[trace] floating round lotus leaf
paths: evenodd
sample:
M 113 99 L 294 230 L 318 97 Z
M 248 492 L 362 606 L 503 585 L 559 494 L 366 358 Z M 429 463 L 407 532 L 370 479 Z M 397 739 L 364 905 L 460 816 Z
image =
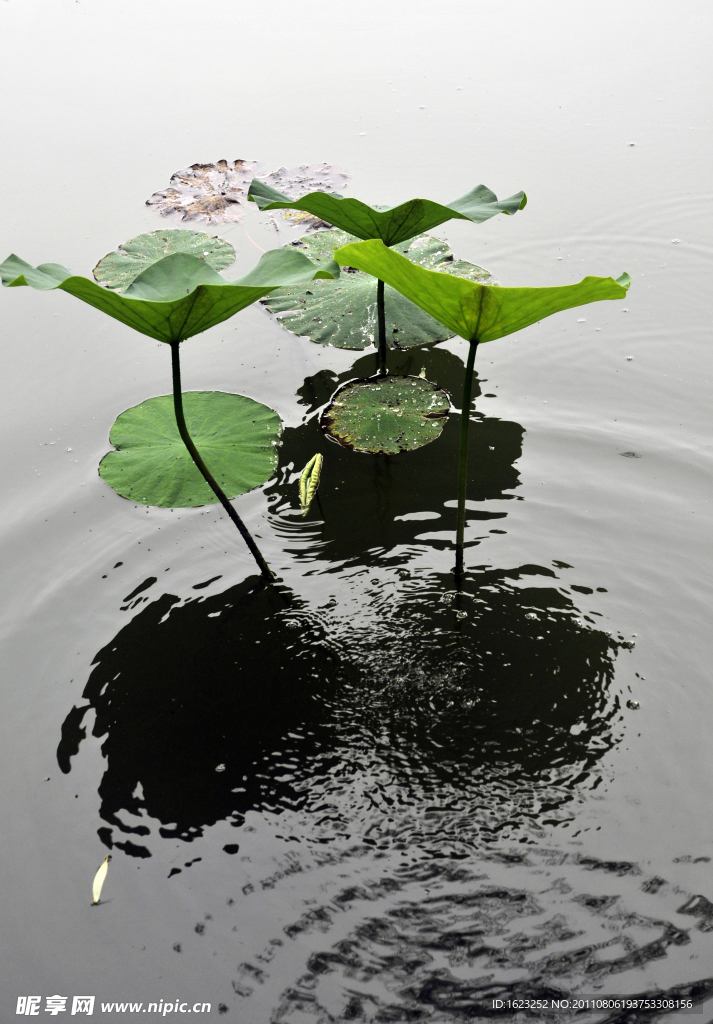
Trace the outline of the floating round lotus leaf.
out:
M 243 220 L 251 181 L 263 166 L 259 161 L 238 160 L 232 161 L 220 160 L 214 164 L 194 164 L 173 174 L 167 189 L 154 193 L 145 203 L 166 216 L 178 214 L 183 221 L 211 223 L 239 222 Z M 298 199 L 315 190 L 331 191 L 343 188 L 351 176 L 347 172 L 331 164 L 324 163 L 287 169 L 283 167 L 259 178 L 273 187 L 283 190 L 293 199 Z M 320 220 L 307 214 L 308 226 L 315 226 Z
M 99 474 L 119 495 L 137 503 L 165 507 L 195 507 L 219 501 L 195 465 L 178 432 L 172 396 L 159 396 L 127 410 L 117 418 L 110 432 L 110 441 L 117 449 L 108 453 L 100 463 Z M 278 415 L 267 407 L 244 396 L 219 392 L 184 392 L 183 397 L 184 413 L 188 430 L 205 462 L 229 498 L 242 494 L 266 482 L 275 470 L 278 460 L 275 448 L 282 426 Z
M 184 253 L 202 259 L 218 273 L 234 263 L 235 251 L 230 243 L 216 236 L 185 230 L 174 229 L 143 234 L 119 246 L 117 251 L 109 254 L 102 259 L 92 271 L 96 281 L 120 292 L 124 292 L 140 273 L 166 256 L 178 253 Z
M 303 286 L 282 288 L 271 293 L 263 302 L 269 311 L 279 316 L 284 326 L 296 335 L 309 337 L 313 342 L 341 348 L 362 350 L 373 343 L 377 332 L 377 278 L 345 266 L 338 282 L 311 282 Z M 453 331 L 445 327 L 387 284 L 385 290 L 385 311 L 387 342 L 390 348 L 405 348 L 444 341 L 453 336 Z M 460 260 L 455 260 L 446 243 L 426 235 L 422 235 L 392 247 L 410 261 L 427 269 L 442 272 L 483 284 L 493 284 L 490 273 L 479 266 Z M 333 249 L 357 240 L 346 232 L 334 229 L 303 237 L 297 244 L 307 257 L 332 258 Z
M 330 405 L 321 416 L 321 427 L 331 437 L 345 447 L 361 452 L 394 454 L 419 448 L 438 438 L 441 433 L 450 409 L 449 394 L 437 385 L 421 377 L 394 375 L 386 375 L 351 381 L 342 386 L 333 396 Z
M 183 221 L 198 221 L 214 223 L 242 220 L 250 182 L 261 166 L 259 162 L 239 159 L 232 161 L 220 160 L 214 164 L 195 164 L 174 173 L 171 177 L 168 188 L 153 194 L 145 203 L 163 215 L 180 214 Z

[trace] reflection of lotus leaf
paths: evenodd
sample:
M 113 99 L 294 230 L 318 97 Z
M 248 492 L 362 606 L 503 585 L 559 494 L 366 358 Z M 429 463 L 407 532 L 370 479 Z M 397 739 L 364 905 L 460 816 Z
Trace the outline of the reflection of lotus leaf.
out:
M 615 743 L 617 705 L 608 692 L 617 644 L 598 629 L 581 625 L 570 599 L 558 591 L 552 569 L 526 566 L 480 573 L 467 583 L 461 611 L 444 588 L 451 580 L 427 573 L 390 589 L 379 609 L 379 629 L 345 609 L 324 615 L 297 604 L 286 610 L 270 589 L 254 578 L 224 591 L 185 601 L 163 592 L 141 607 L 155 576 L 127 595 L 126 607 L 136 607 L 133 618 L 96 655 L 81 705 L 69 711 L 58 752 L 60 767 L 67 772 L 85 734 L 81 718 L 93 707 L 107 765 L 100 789 L 103 839 L 135 856 L 149 856 L 150 848 L 125 841 L 132 832 L 154 847 L 162 840 L 147 827 L 157 818 L 163 837 L 193 841 L 206 826 L 223 819 L 239 826 L 250 808 L 299 814 L 312 841 L 325 842 L 337 832 L 363 834 L 365 820 L 376 811 L 383 824 L 379 801 L 415 811 L 401 822 L 399 841 L 443 852 L 499 830 L 504 838 L 543 818 L 551 819 L 576 797 L 571 779 L 594 780 L 596 762 Z M 460 809 L 457 835 L 443 831 L 443 819 L 422 812 L 433 805 Z
M 299 395 L 305 409 L 305 422 L 299 427 L 285 429 L 280 442 L 280 471 L 266 486 L 266 497 L 274 509 L 273 524 L 293 562 L 314 561 L 315 551 L 302 535 L 306 528 L 299 507 L 296 479 L 289 474 L 300 470 L 317 451 L 325 458 L 319 493 L 321 504 L 320 517 L 314 509 L 309 520 L 331 560 L 341 564 L 360 564 L 374 548 L 399 565 L 409 561 L 404 553 L 424 543 L 439 550 L 452 550 L 456 517 L 457 474 L 460 416 L 448 415 L 437 443 L 428 444 L 401 457 L 359 458 L 318 429 L 314 416 L 328 405 L 334 392 L 350 379 L 367 377 L 373 367 L 373 356 L 363 355 L 339 377 L 326 369 L 307 379 Z M 489 529 L 506 527 L 509 506 L 516 500 L 520 484 L 518 469 L 523 450 L 523 429 L 518 423 L 473 411 L 471 418 L 471 458 L 468 476 L 467 545 L 488 545 Z M 430 346 L 392 354 L 394 374 L 417 375 L 424 366 L 427 377 L 444 388 L 457 408 L 462 404 L 463 362 L 444 346 Z M 476 379 L 473 394 L 476 400 L 481 391 Z M 426 511 L 431 521 L 421 521 Z
M 317 283 L 280 289 L 272 293 L 264 303 L 269 311 L 279 316 L 284 326 L 297 335 L 309 337 L 314 342 L 347 349 L 363 349 L 373 343 L 377 331 L 376 278 L 359 271 L 345 268 L 337 286 L 326 288 Z M 453 333 L 398 292 L 387 285 L 385 289 L 385 312 L 387 343 L 390 348 L 404 348 L 447 340 Z M 482 284 L 493 283 L 489 272 L 478 266 L 462 260 L 455 260 L 446 243 L 425 234 L 393 246 L 395 250 L 410 261 L 430 270 L 435 270 Z M 335 229 L 304 237 L 297 245 L 310 258 L 332 258 L 333 250 L 354 240 L 354 236 Z
M 116 449 L 105 456 L 100 465 L 100 476 L 121 496 L 141 504 L 173 508 L 198 506 L 215 503 L 218 499 L 195 465 L 179 434 L 176 423 L 172 396 L 159 396 L 121 413 L 110 431 L 110 440 Z M 242 494 L 264 483 L 273 473 L 277 463 L 275 446 L 281 427 L 279 417 L 271 409 L 244 396 L 219 392 L 185 392 L 183 396 L 184 411 L 189 432 L 209 468 L 229 498 Z
M 609 693 L 617 645 L 599 630 L 580 624 L 551 572 L 530 567 L 484 573 L 464 598 L 465 619 L 442 591 L 451 579 L 426 575 L 384 596 L 380 630 L 366 629 L 349 612 L 323 620 L 300 605 L 278 609 L 274 592 L 255 579 L 216 594 L 199 582 L 186 601 L 159 591 L 153 576 L 126 598 L 137 607 L 133 618 L 96 654 L 82 699 L 65 717 L 57 757 L 64 774 L 101 742 L 104 772 L 99 785 L 100 840 L 134 858 L 156 857 L 153 877 L 181 875 L 209 853 L 212 859 L 196 891 L 220 884 L 219 849 L 245 857 L 244 868 L 225 863 L 226 895 L 201 924 L 184 913 L 170 942 L 212 929 L 214 937 L 232 933 L 247 950 L 264 949 L 264 934 L 284 936 L 267 947 L 268 955 L 235 967 L 234 991 L 250 994 L 249 984 L 268 962 L 271 982 L 259 1020 L 514 1021 L 518 1013 L 491 1013 L 494 995 L 505 1000 L 575 998 L 590 990 L 702 1002 L 713 994 L 713 978 L 695 978 L 687 950 L 701 949 L 710 920 L 707 899 L 672 886 L 609 841 L 609 860 L 594 855 L 582 825 L 612 772 L 612 746 L 622 734 L 616 693 Z M 667 987 L 652 990 L 643 972 L 659 970 L 669 963 Z M 253 942 L 255 916 L 268 922 Z M 577 800 L 597 787 L 580 813 Z M 90 727 L 96 742 L 84 743 Z
M 393 375 L 350 381 L 337 391 L 321 419 L 322 429 L 342 446 L 353 450 L 372 453 L 394 454 L 420 448 L 439 437 L 450 408 L 449 395 L 437 385 L 420 377 Z
M 140 273 L 166 256 L 179 252 L 194 256 L 204 261 L 217 272 L 221 272 L 234 262 L 235 251 L 230 243 L 218 237 L 196 232 L 175 229 L 142 234 L 119 246 L 117 251 L 109 254 L 99 261 L 93 272 L 94 279 L 109 288 L 124 292 Z
M 250 182 L 262 166 L 260 161 L 238 160 L 232 161 L 220 160 L 214 164 L 194 164 L 173 174 L 167 189 L 154 193 L 146 203 L 165 216 L 177 214 L 185 221 L 212 223 L 241 222 L 244 216 Z M 331 190 L 343 188 L 351 175 L 329 163 L 288 168 L 282 167 L 261 179 L 297 199 L 314 190 Z M 316 226 L 317 218 L 311 218 L 307 225 Z
M 250 809 L 261 809 L 310 846 L 347 835 L 429 852 L 428 864 L 489 840 L 519 838 L 546 820 L 566 817 L 581 788 L 598 784 L 597 761 L 608 754 L 623 730 L 617 692 L 610 692 L 618 641 L 582 619 L 591 598 L 569 593 L 567 573 L 547 566 L 511 565 L 469 571 L 459 598 L 440 552 L 452 547 L 458 421 L 449 417 L 438 445 L 427 445 L 403 459 L 359 459 L 318 431 L 313 415 L 341 383 L 326 371 L 307 381 L 300 394 L 308 418 L 283 433 L 280 472 L 265 490 L 271 530 L 322 608 L 310 608 L 308 595 L 289 606 L 256 577 L 218 593 L 219 583 L 197 577 L 195 590 L 165 592 L 157 577 L 130 576 L 121 592 L 129 620 L 95 657 L 83 696 L 64 722 L 57 758 L 64 773 L 82 744 L 90 708 L 97 713 L 92 733 L 100 738 L 106 766 L 99 788 L 102 840 L 139 857 L 180 840 L 191 842 L 217 820 L 238 827 Z M 474 413 L 468 543 L 480 546 L 480 562 L 492 564 L 501 551 L 489 528 L 501 535 L 518 489 L 524 429 L 517 423 Z M 463 363 L 445 347 L 394 354 L 401 373 L 425 371 L 461 399 Z M 318 452 L 325 455 L 321 492 L 324 517 L 302 518 L 296 486 L 299 471 Z M 349 373 L 365 376 L 366 356 Z

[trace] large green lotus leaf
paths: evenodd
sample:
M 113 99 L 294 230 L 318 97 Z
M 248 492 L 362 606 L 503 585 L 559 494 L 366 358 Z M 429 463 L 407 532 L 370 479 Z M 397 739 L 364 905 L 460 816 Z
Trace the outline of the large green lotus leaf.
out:
M 285 327 L 299 336 L 307 336 L 314 342 L 347 349 L 363 349 L 373 343 L 377 332 L 377 282 L 374 277 L 360 271 L 342 272 L 339 282 L 321 281 L 273 292 L 263 302 L 269 311 L 280 316 Z M 453 336 L 452 332 L 387 284 L 384 297 L 387 345 L 402 348 L 443 341 Z M 426 235 L 397 244 L 394 249 L 414 263 L 473 281 L 487 282 L 491 275 L 483 268 L 465 261 L 455 261 L 446 243 Z M 311 259 L 322 262 L 332 258 L 335 246 L 344 246 L 355 238 L 337 229 L 306 236 L 300 240 L 300 250 Z
M 334 258 L 342 265 L 354 266 L 381 279 L 399 291 L 455 333 L 468 340 L 482 343 L 491 341 L 515 332 L 559 311 L 600 300 L 624 298 L 631 281 L 627 273 L 618 278 L 587 277 L 577 284 L 556 287 L 522 288 L 493 287 L 421 268 L 387 247 L 379 239 L 349 244 L 335 251 Z
M 116 420 L 110 432 L 110 441 L 116 450 L 108 453 L 100 463 L 99 471 L 102 478 L 121 496 L 140 504 L 174 508 L 199 506 L 218 502 L 217 497 L 202 476 L 181 439 L 175 419 L 173 396 L 152 398 L 122 413 Z M 279 417 L 273 410 L 247 397 L 221 392 L 185 392 L 182 397 L 187 428 L 207 466 L 229 498 L 242 494 L 266 482 L 274 472 L 278 460 L 275 446 L 282 427 Z
M 101 260 L 93 270 L 95 280 L 109 288 L 122 292 L 129 286 L 140 273 L 166 256 L 179 252 L 194 256 L 205 262 L 218 273 L 234 263 L 235 251 L 231 244 L 220 237 L 181 229 L 172 229 L 142 234 L 120 245 L 117 251 L 110 253 Z
M 74 276 L 61 265 L 45 264 L 34 268 L 13 254 L 0 265 L 0 277 L 5 287 L 30 286 L 40 290 L 60 288 L 145 335 L 163 342 L 180 341 L 204 331 L 230 317 L 277 287 L 294 285 L 317 278 L 339 277 L 339 267 L 332 261 L 318 266 L 300 252 L 279 249 L 268 251 L 245 277 L 232 282 L 226 281 L 202 259 L 183 253 L 176 253 L 165 257 L 144 270 L 122 294 L 109 290 L 86 278 Z
M 418 198 L 392 208 L 375 208 L 352 198 L 346 198 L 335 192 L 313 192 L 294 201 L 259 178 L 253 178 L 247 197 L 262 210 L 298 209 L 309 213 L 361 239 L 380 239 L 389 247 L 429 230 L 451 219 L 462 219 L 480 223 L 500 213 L 512 215 L 527 204 L 527 198 L 523 191 L 504 200 L 498 200 L 497 196 L 483 184 L 478 186 L 462 197 L 446 205 Z
M 336 392 L 321 419 L 322 430 L 345 447 L 360 452 L 394 454 L 417 449 L 440 437 L 450 406 L 449 395 L 437 385 L 420 377 L 395 375 L 389 375 L 350 381 Z

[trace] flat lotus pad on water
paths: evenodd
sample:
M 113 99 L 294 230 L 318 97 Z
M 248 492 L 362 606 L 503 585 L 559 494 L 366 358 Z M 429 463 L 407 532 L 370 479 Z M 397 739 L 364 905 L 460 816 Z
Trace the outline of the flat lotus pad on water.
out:
M 334 395 L 330 404 L 321 417 L 321 428 L 331 437 L 345 447 L 361 452 L 393 454 L 423 447 L 440 436 L 450 408 L 449 394 L 437 385 L 420 377 L 395 375 L 387 375 L 351 381 L 342 386 Z
M 109 288 L 123 292 L 140 273 L 166 256 L 176 253 L 184 253 L 202 260 L 217 272 L 221 272 L 235 261 L 235 251 L 230 243 L 216 236 L 185 230 L 171 229 L 142 234 L 120 245 L 117 251 L 109 254 L 99 261 L 93 272 L 95 280 Z
M 313 342 L 346 349 L 363 349 L 374 343 L 377 332 L 377 280 L 369 274 L 346 268 L 338 282 L 310 282 L 303 286 L 282 288 L 271 293 L 263 303 L 269 311 L 279 316 L 284 327 L 297 335 L 309 337 Z M 387 344 L 391 348 L 405 348 L 444 341 L 453 336 L 452 332 L 397 291 L 385 285 L 385 309 Z M 479 266 L 460 260 L 455 260 L 446 243 L 425 234 L 398 244 L 392 248 L 414 264 L 482 284 L 493 284 L 490 273 Z M 357 240 L 345 232 L 336 229 L 302 237 L 296 246 L 311 259 L 331 259 L 334 249 Z M 295 248 L 294 243 L 283 248 Z
M 263 166 L 260 161 L 238 160 L 231 161 L 220 160 L 214 164 L 194 164 L 173 174 L 167 189 L 155 193 L 145 202 L 164 216 L 180 215 L 182 220 L 209 223 L 239 222 L 243 220 L 250 183 Z M 270 186 L 281 189 L 296 200 L 315 190 L 336 190 L 344 187 L 350 177 L 349 173 L 334 165 L 323 163 L 287 169 L 283 167 L 259 178 Z M 308 224 L 317 225 L 320 219 L 308 216 Z
M 104 481 L 123 497 L 140 504 L 173 508 L 199 506 L 218 502 L 217 498 L 196 467 L 178 432 L 172 396 L 159 396 L 127 410 L 117 418 L 110 432 L 110 441 L 116 450 L 108 453 L 100 463 L 99 472 Z M 183 397 L 184 413 L 188 429 L 205 463 L 229 498 L 245 493 L 267 481 L 274 472 L 278 460 L 275 448 L 282 426 L 279 416 L 267 407 L 245 396 L 219 392 L 184 392 Z

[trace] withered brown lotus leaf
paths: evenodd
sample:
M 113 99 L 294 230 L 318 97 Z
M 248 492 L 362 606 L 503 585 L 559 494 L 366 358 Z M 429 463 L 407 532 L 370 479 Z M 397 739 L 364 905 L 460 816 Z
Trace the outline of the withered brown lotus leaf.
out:
M 314 190 L 335 191 L 344 188 L 350 177 L 349 173 L 329 163 L 307 165 L 291 168 L 281 167 L 268 174 L 259 174 L 264 165 L 260 161 L 237 159 L 232 161 L 220 160 L 213 164 L 196 163 L 173 174 L 167 188 L 152 195 L 146 202 L 164 216 L 178 216 L 182 221 L 212 224 L 241 222 L 244 216 L 249 186 L 255 176 L 294 198 L 298 199 Z M 309 215 L 298 218 L 301 226 L 313 229 L 327 225 Z M 286 211 L 285 220 L 294 219 L 295 211 Z

